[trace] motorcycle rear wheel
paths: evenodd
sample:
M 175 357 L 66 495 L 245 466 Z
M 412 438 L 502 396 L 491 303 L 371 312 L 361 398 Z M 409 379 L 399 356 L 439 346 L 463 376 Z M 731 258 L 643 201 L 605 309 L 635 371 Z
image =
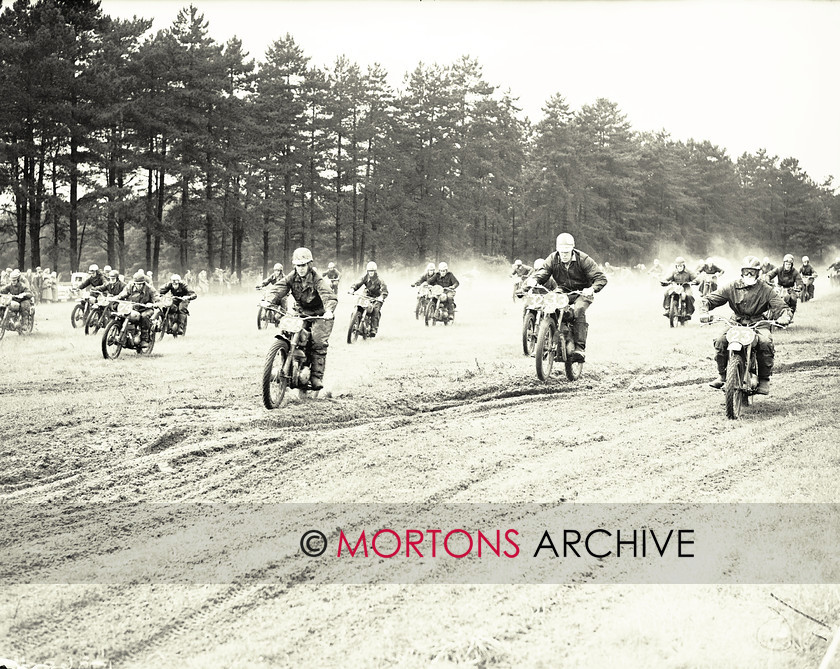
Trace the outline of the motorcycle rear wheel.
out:
M 122 324 L 117 321 L 111 321 L 103 331 L 101 347 L 104 358 L 114 360 L 118 358 L 122 350 L 123 346 L 119 341 L 121 326 Z
M 150 356 L 154 348 L 156 341 L 155 333 L 153 328 L 155 327 L 153 325 L 149 335 L 149 340 L 144 347 L 136 348 L 135 350 L 138 355 Z
M 550 377 L 555 357 L 556 349 L 556 325 L 551 317 L 545 317 L 540 324 L 534 353 L 535 355 L 537 377 L 544 382 Z
M 276 339 L 270 348 L 265 359 L 262 377 L 262 396 L 265 409 L 277 409 L 283 400 L 288 384 L 288 380 L 283 372 L 289 352 L 289 343 L 281 339 Z
M 745 364 L 743 358 L 739 355 L 732 355 L 729 359 L 724 387 L 725 395 L 726 414 L 729 419 L 737 420 L 740 416 L 743 405 L 748 402 L 747 395 L 742 389 L 742 382 Z

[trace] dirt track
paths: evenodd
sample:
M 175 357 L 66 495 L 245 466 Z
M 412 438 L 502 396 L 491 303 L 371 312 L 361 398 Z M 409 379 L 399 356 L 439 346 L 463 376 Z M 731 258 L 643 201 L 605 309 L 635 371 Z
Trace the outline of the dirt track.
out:
M 406 280 L 391 280 L 379 338 L 349 346 L 344 341 L 350 299 L 341 300 L 327 364 L 328 399 L 291 402 L 273 413 L 261 408 L 258 380 L 270 333 L 255 330 L 256 296 L 209 297 L 195 302 L 187 339 L 162 341 L 148 360 L 126 351 L 116 362 L 102 360 L 98 340 L 69 329 L 69 305 L 44 306 L 32 338 L 6 337 L 1 346 L 0 423 L 18 426 L 1 444 L 0 499 L 38 504 L 176 502 L 406 502 L 426 505 L 459 502 L 833 502 L 840 498 L 836 392 L 840 358 L 840 296 L 818 286 L 818 300 L 800 308 L 794 329 L 776 334 L 777 366 L 771 395 L 748 408 L 739 422 L 725 420 L 721 394 L 705 386 L 714 374 L 710 330 L 694 322 L 673 331 L 661 315 L 658 288 L 610 284 L 590 310 L 589 356 L 581 380 L 573 384 L 558 376 L 543 385 L 519 347 L 521 308 L 510 300 L 506 284 L 466 285 L 459 291 L 457 324 L 429 329 L 413 319 L 413 291 Z M 432 662 L 547 665 L 794 666 L 821 656 L 819 641 L 774 611 L 770 591 L 838 616 L 840 599 L 835 588 L 748 586 L 575 586 L 313 585 L 311 573 L 282 572 L 273 584 L 173 585 L 7 585 L 0 609 L 0 656 L 59 662 L 99 651 L 117 666 L 272 666 L 315 664 L 428 666 Z M 45 517 L 37 531 L 46 541 L 69 525 L 84 538 L 65 562 L 82 564 L 95 549 L 96 517 L 89 507 L 60 518 Z M 142 543 L 176 528 L 150 520 L 132 535 L 101 540 Z M 34 569 L 62 569 L 35 561 L 6 581 L 26 580 Z

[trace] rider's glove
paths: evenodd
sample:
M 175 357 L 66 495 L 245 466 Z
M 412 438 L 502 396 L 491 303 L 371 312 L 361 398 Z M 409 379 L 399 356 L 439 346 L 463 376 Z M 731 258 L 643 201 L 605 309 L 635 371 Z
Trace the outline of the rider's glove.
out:
M 532 277 L 527 279 L 526 278 L 525 284 L 528 288 L 532 288 L 536 286 L 537 282 L 536 278 Z
M 585 297 L 590 298 L 594 297 L 594 288 L 590 287 L 588 287 L 581 290 L 581 296 Z
M 791 321 L 791 316 L 789 312 L 787 312 L 775 320 L 781 325 L 788 325 Z
M 323 319 L 330 320 L 334 318 L 334 315 L 332 311 L 328 309 L 326 309 L 323 315 Z
M 146 303 L 145 306 L 146 308 L 150 308 L 154 307 L 154 303 Z

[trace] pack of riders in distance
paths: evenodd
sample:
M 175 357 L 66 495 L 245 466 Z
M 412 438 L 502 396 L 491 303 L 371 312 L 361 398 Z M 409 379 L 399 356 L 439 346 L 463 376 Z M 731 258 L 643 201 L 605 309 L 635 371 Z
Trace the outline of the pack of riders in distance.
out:
M 690 266 L 682 255 L 667 269 L 656 259 L 649 271 L 642 265 L 635 266 L 662 284 L 664 316 L 673 317 L 673 305 L 679 303 L 680 324 L 693 318 L 697 300 L 693 288 L 697 288 L 702 324 L 711 321 L 710 311 L 727 304 L 734 313 L 733 323 L 754 328 L 757 378 L 753 394 L 768 395 L 774 360 L 772 329 L 792 323 L 799 302 L 813 299 L 817 273 L 806 255 L 797 269 L 792 254 L 785 254 L 780 265 L 750 255 L 743 259 L 733 280 L 718 284 L 725 271 L 711 256 Z M 605 262 L 602 267 L 576 245 L 571 233 L 557 235 L 554 251 L 529 266 L 516 259 L 510 273 L 515 285 L 514 298 L 532 294 L 538 296 L 528 302 L 531 313 L 553 313 L 557 326 L 564 323 L 568 344 L 551 350 L 556 359 L 579 364 L 585 362 L 588 331 L 587 310 L 618 269 Z M 177 273 L 158 292 L 152 284 L 151 273 L 138 270 L 124 283 L 120 273 L 108 266 L 101 270 L 95 263 L 77 288 L 99 298 L 98 313 L 104 321 L 120 302 L 130 303 L 137 315 L 140 349 L 162 328 L 175 336 L 186 333 L 189 303 L 197 295 Z M 309 387 L 321 389 L 341 274 L 333 261 L 321 275 L 308 248 L 297 248 L 292 257 L 293 272 L 286 274 L 279 262 L 257 288 L 269 290 L 267 301 L 279 315 L 287 313 L 287 297 L 293 296 L 295 313 L 318 320 L 311 324 L 311 370 Z M 9 268 L 0 273 L 0 324 L 5 311 L 16 318 L 21 334 L 32 329 L 36 304 L 41 300 L 40 275 Z M 436 301 L 437 317 L 445 324 L 455 322 L 457 280 L 445 261 L 436 266 L 430 262 L 411 287 L 418 287 L 417 317 L 432 298 Z M 363 275 L 351 283 L 348 292 L 367 298 L 365 302 L 365 337 L 376 337 L 388 289 L 375 261 L 368 262 Z M 718 389 L 726 385 L 727 340 L 724 332 L 714 343 L 718 377 L 709 384 Z M 840 257 L 825 270 L 830 278 L 840 280 Z M 97 308 L 97 299 L 91 299 L 83 308 L 92 311 Z M 562 302 L 545 297 L 562 293 Z M 166 304 L 166 323 L 160 322 Z M 559 343 L 545 341 L 549 348 Z

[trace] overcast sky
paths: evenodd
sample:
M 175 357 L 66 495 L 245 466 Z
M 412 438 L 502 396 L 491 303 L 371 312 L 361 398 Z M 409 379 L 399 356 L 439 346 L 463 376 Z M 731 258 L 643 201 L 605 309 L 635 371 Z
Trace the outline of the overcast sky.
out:
M 390 74 L 393 87 L 400 88 L 404 74 L 421 63 L 449 65 L 465 54 L 478 60 L 488 84 L 510 91 L 533 122 L 540 119 L 542 106 L 551 95 L 561 93 L 575 110 L 603 96 L 617 103 L 635 130 L 667 130 L 676 139 L 707 139 L 726 149 L 731 158 L 764 148 L 772 155 L 798 158 L 801 166 L 817 183 L 832 174 L 840 187 L 840 2 L 616 2 L 438 1 L 398 0 L 322 2 L 295 0 L 196 0 L 192 3 L 205 15 L 212 36 L 221 43 L 236 35 L 252 56 L 260 61 L 269 43 L 289 32 L 315 66 L 330 67 L 341 54 L 363 67 L 378 61 Z M 126 19 L 134 15 L 154 19 L 154 31 L 169 27 L 180 9 L 190 4 L 171 0 L 101 0 L 104 13 Z

